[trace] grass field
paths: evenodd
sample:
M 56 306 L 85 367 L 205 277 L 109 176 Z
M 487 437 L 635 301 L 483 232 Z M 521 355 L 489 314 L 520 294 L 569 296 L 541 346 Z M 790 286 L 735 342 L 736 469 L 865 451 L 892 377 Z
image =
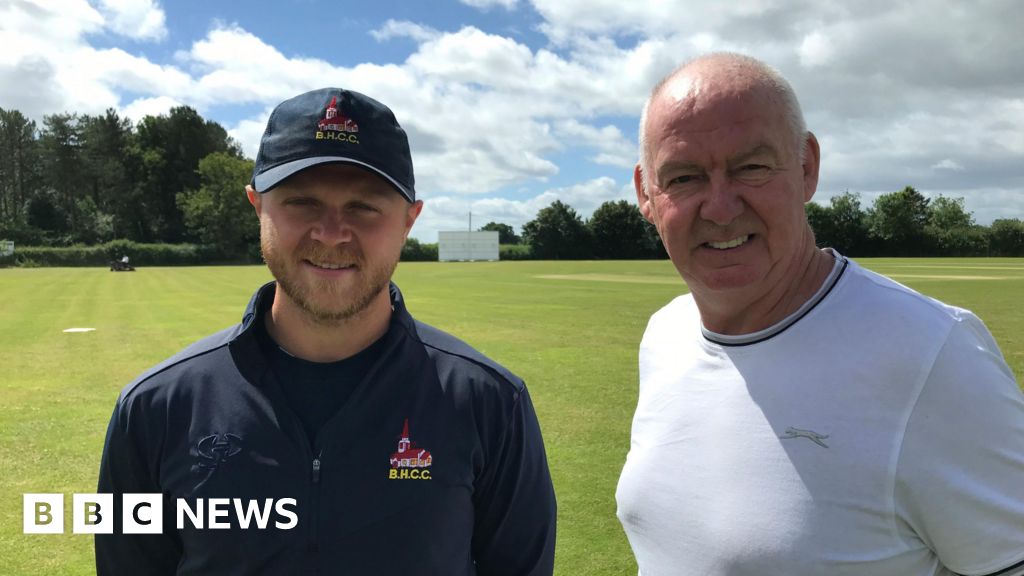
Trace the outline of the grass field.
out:
M 270 277 L 263 267 L 145 268 L 135 273 L 113 274 L 104 269 L 0 269 L 0 574 L 93 574 L 91 536 L 70 535 L 70 513 L 65 520 L 67 535 L 22 535 L 22 493 L 30 492 L 63 493 L 68 508 L 72 493 L 92 492 L 105 428 L 119 389 L 143 370 L 204 335 L 237 322 L 254 288 Z M 465 264 L 411 263 L 400 265 L 396 278 L 415 317 L 463 338 L 525 378 L 531 390 L 544 433 L 559 503 L 557 575 L 635 575 L 635 565 L 615 514 L 614 488 L 628 448 L 629 427 L 637 390 L 636 348 L 649 315 L 685 288 L 668 262 L 502 262 Z M 928 295 L 974 310 L 988 324 L 1019 381 L 1024 380 L 1024 259 L 879 259 L 860 262 Z M 95 327 L 94 333 L 62 333 L 70 327 Z

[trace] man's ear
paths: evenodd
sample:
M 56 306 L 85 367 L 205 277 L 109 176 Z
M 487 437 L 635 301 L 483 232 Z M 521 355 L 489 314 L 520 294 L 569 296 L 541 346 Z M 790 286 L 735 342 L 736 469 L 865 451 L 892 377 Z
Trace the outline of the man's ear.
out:
M 644 176 L 641 165 L 639 163 L 634 167 L 633 179 L 639 208 L 645 219 L 653 224 L 653 215 L 651 209 L 651 201 L 649 193 L 644 182 Z
M 809 202 L 815 193 L 819 177 L 820 159 L 820 149 L 819 144 L 814 134 L 808 131 L 806 140 L 804 144 L 805 148 L 805 155 L 803 164 L 804 188 L 804 203 Z
M 406 217 L 406 221 L 404 237 L 403 241 L 407 239 L 412 227 L 422 210 L 423 206 L 423 200 L 418 200 L 408 206 Z
M 261 206 L 262 196 L 250 185 L 246 185 L 245 190 L 248 200 L 255 210 L 257 217 L 260 217 L 261 213 Z

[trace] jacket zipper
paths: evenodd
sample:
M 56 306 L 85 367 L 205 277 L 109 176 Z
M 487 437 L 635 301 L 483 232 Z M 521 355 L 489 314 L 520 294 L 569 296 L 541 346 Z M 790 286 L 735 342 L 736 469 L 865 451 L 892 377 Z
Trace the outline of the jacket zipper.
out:
M 311 491 L 310 507 L 308 511 L 310 518 L 309 540 L 308 549 L 311 554 L 319 554 L 318 529 L 318 513 L 320 506 L 320 476 L 323 450 L 322 446 L 312 460 Z

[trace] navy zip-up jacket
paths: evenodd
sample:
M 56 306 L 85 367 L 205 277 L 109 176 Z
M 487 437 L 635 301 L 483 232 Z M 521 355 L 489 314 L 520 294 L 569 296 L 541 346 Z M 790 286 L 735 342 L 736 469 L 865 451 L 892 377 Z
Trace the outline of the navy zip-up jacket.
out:
M 526 388 L 519 378 L 462 342 L 409 316 L 397 286 L 389 288 L 394 311 L 381 356 L 339 411 L 320 429 L 313 446 L 285 399 L 279 382 L 269 369 L 254 332 L 273 299 L 274 282 L 256 292 L 240 325 L 205 338 L 146 373 L 122 390 L 109 425 L 99 476 L 99 492 L 115 494 L 114 535 L 96 535 L 97 575 L 337 574 L 342 575 L 550 575 L 553 571 L 556 511 L 555 500 L 538 423 Z M 163 534 L 122 535 L 120 502 L 123 493 L 163 493 Z M 215 520 L 231 524 L 229 529 L 209 528 L 209 499 L 240 499 L 241 507 L 279 505 L 283 498 L 296 500 L 284 506 L 298 521 L 270 508 L 267 528 L 240 529 L 233 502 L 219 507 L 229 512 Z M 203 500 L 204 523 L 201 530 L 187 514 L 177 530 L 177 499 L 185 499 L 193 514 Z

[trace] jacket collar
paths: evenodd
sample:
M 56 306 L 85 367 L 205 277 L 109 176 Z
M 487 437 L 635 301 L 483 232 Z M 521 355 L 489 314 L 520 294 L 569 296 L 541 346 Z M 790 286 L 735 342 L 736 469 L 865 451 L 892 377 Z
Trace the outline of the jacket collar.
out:
M 228 346 L 236 365 L 246 379 L 253 383 L 259 383 L 268 367 L 267 361 L 262 352 L 254 328 L 258 322 L 263 322 L 273 303 L 276 291 L 276 282 L 272 281 L 263 285 L 255 292 L 245 310 L 238 332 Z M 392 282 L 389 286 L 389 293 L 393 311 L 390 323 L 389 332 L 399 326 L 403 333 L 416 334 L 415 322 L 406 308 L 403 296 L 397 285 Z
M 262 321 L 272 304 L 276 293 L 276 282 L 272 281 L 263 285 L 254 293 L 249 302 L 242 317 L 241 330 L 237 338 L 247 334 L 251 335 L 253 327 L 256 321 Z M 414 321 L 406 308 L 403 295 L 397 285 L 391 281 L 388 288 L 393 312 L 391 322 L 397 322 L 409 330 L 414 330 Z

